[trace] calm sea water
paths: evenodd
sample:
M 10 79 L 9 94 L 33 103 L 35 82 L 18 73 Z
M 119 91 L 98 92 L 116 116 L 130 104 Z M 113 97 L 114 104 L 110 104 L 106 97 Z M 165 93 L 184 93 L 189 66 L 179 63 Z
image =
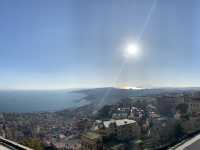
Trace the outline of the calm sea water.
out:
M 82 106 L 83 104 L 83 100 L 80 104 L 80 98 L 81 100 L 85 95 L 79 93 L 63 91 L 64 90 L 60 91 L 0 91 L 0 112 L 33 112 L 50 111 L 54 111 L 61 110 L 66 108 L 77 107 L 81 104 Z

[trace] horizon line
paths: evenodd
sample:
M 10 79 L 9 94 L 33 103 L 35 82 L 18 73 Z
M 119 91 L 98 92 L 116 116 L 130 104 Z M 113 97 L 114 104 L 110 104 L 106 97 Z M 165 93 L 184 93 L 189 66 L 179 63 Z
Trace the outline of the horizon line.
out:
M 119 89 L 136 90 L 153 89 L 164 89 L 169 88 L 170 90 L 170 88 L 174 89 L 175 88 L 182 89 L 184 88 L 189 89 L 193 89 L 200 88 L 200 86 L 158 86 L 142 87 L 138 86 L 137 88 L 137 86 L 133 87 L 129 86 L 128 87 L 108 86 L 99 86 L 97 87 L 88 87 L 82 88 L 84 87 L 80 88 L 26 88 L 28 89 L 24 88 L 0 88 L 0 91 L 53 91 L 66 90 L 70 91 L 69 90 L 73 91 L 78 90 L 92 89 L 105 88 L 114 88 Z

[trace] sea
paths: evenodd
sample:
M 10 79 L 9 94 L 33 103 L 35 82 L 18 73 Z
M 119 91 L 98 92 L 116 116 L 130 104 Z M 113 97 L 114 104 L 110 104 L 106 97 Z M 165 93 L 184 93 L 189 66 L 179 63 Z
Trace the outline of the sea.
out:
M 14 112 L 21 113 L 42 112 L 52 112 L 62 110 L 68 108 L 75 108 L 87 104 L 88 102 L 84 99 L 85 95 L 81 93 L 68 91 L 63 90 L 35 91 L 25 91 L 9 90 L 7 91 L 0 91 L 0 112 Z

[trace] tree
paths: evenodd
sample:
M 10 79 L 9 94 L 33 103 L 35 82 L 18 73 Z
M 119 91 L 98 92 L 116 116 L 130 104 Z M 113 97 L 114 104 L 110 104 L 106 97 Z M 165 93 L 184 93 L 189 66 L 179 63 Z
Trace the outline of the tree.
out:
M 24 145 L 30 148 L 32 148 L 36 150 L 44 150 L 44 147 L 42 143 L 39 139 L 33 138 L 29 138 L 25 140 L 22 142 L 22 145 Z
M 134 143 L 137 145 L 137 149 L 139 150 L 143 150 L 144 148 L 144 141 L 140 139 L 141 140 L 138 140 Z
M 184 132 L 182 127 L 180 123 L 178 123 L 175 125 L 174 134 L 175 138 L 178 139 L 182 138 L 184 136 Z
M 104 107 L 102 108 L 98 111 L 97 117 L 100 118 L 107 118 L 111 117 L 110 114 L 110 113 L 112 106 L 108 105 L 104 105 L 106 106 L 102 106 Z
M 43 149 L 48 150 L 58 150 L 52 143 L 48 146 L 44 146 L 46 147 Z
M 173 109 L 175 109 L 174 104 L 174 100 L 169 99 L 165 98 L 158 98 L 157 101 L 157 107 L 160 114 L 165 116 L 169 116 L 169 117 L 173 116 Z
M 188 110 L 188 105 L 184 103 L 180 103 L 182 104 L 178 104 L 176 107 L 176 110 L 180 112 L 182 114 L 186 114 Z

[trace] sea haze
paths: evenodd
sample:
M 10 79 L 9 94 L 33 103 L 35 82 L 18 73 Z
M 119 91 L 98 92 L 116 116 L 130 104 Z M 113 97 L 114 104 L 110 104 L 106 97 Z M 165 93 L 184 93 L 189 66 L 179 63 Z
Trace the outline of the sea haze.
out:
M 85 95 L 81 93 L 71 92 L 70 92 L 63 90 L 54 90 L 56 91 L 50 90 L 52 91 L 0 91 L 0 112 L 37 112 L 52 111 L 56 111 L 61 110 L 66 108 L 77 107 L 81 105 L 83 105 L 83 101 L 81 101 Z

